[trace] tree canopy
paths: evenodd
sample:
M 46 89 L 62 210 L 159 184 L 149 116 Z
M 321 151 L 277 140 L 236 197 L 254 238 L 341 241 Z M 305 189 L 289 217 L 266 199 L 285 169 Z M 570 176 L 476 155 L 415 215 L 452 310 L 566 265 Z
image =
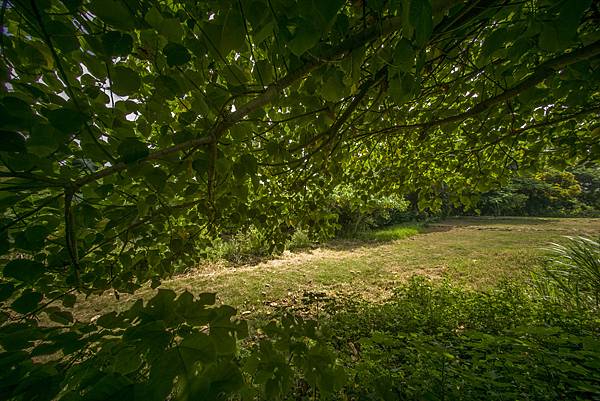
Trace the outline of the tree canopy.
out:
M 438 192 L 451 193 L 453 202 L 468 203 L 470 194 L 488 190 L 511 170 L 535 168 L 538 164 L 600 159 L 598 116 L 600 109 L 600 9 L 592 0 L 431 0 L 316 1 L 268 0 L 188 1 L 125 0 L 3 0 L 1 9 L 0 118 L 0 254 L 4 255 L 0 299 L 11 299 L 11 311 L 2 312 L 2 320 L 31 316 L 58 299 L 72 306 L 74 293 L 132 292 L 151 279 L 153 287 L 179 267 L 195 263 L 217 235 L 253 224 L 268 232 L 276 249 L 294 227 L 309 226 L 327 232 L 333 223 L 322 201 L 338 185 L 350 184 L 359 192 L 418 193 L 420 206 L 439 206 Z M 54 310 L 55 320 L 70 320 Z

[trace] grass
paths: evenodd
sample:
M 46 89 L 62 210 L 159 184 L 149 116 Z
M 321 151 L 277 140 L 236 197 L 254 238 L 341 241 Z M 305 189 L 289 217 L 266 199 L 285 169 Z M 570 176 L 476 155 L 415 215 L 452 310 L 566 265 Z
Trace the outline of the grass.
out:
M 193 293 L 216 292 L 220 302 L 236 306 L 242 315 L 260 316 L 271 313 L 275 308 L 286 307 L 293 308 L 299 305 L 305 293 L 323 292 L 328 296 L 357 297 L 373 301 L 380 301 L 388 297 L 397 285 L 406 281 L 415 274 L 427 276 L 436 280 L 446 279 L 453 283 L 477 290 L 489 289 L 503 280 L 526 280 L 534 268 L 539 265 L 545 252 L 542 248 L 552 242 L 561 242 L 564 235 L 596 235 L 600 233 L 600 219 L 492 218 L 460 218 L 451 219 L 422 228 L 406 226 L 397 226 L 374 232 L 356 240 L 337 240 L 315 249 L 297 253 L 286 252 L 281 257 L 252 265 L 237 265 L 222 263 L 200 266 L 188 273 L 163 282 L 163 287 L 178 290 L 188 290 Z M 121 300 L 116 302 L 114 297 L 106 295 L 81 301 L 76 312 L 78 319 L 88 320 L 94 316 L 112 310 L 124 309 L 133 301 L 132 297 L 121 296 Z M 150 297 L 155 291 L 148 288 L 140 291 L 136 296 Z
M 419 233 L 421 229 L 421 226 L 410 225 L 402 224 L 371 231 L 364 232 L 359 234 L 358 239 L 366 240 L 385 241 L 390 241 L 404 239 Z

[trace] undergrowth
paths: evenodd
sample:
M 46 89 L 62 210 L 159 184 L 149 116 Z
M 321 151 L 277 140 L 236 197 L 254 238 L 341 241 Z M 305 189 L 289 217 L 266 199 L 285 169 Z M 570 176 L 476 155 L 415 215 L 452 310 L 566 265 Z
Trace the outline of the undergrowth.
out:
M 481 293 L 443 284 L 438 284 L 416 277 L 409 284 L 398 289 L 395 295 L 384 306 L 349 301 L 334 308 L 337 312 L 325 324 L 331 332 L 331 343 L 339 353 L 349 379 L 340 397 L 361 400 L 389 400 L 408 399 L 443 400 L 517 399 L 534 400 L 575 399 L 600 399 L 600 319 L 596 311 L 580 309 L 575 313 L 561 305 L 544 301 L 529 287 L 508 282 L 493 291 Z

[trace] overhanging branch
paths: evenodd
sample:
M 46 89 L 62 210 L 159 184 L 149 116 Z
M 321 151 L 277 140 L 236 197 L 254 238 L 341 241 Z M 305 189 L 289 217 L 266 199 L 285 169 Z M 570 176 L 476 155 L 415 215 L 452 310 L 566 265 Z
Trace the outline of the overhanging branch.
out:
M 466 119 L 477 115 L 487 110 L 493 106 L 515 97 L 555 74 L 559 70 L 575 63 L 600 55 L 600 40 L 591 44 L 549 60 L 541 64 L 534 73 L 530 75 L 514 86 L 497 95 L 487 99 L 479 103 L 467 111 L 443 118 L 426 122 L 391 126 L 374 132 L 368 133 L 362 136 L 367 136 L 385 133 L 415 129 L 426 129 L 462 121 Z

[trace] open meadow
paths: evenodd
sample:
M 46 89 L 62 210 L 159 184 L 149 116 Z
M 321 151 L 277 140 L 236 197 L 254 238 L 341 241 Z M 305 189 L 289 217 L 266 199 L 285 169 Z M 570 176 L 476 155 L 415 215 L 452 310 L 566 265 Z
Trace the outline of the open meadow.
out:
M 177 290 L 186 290 L 192 293 L 215 292 L 219 301 L 236 307 L 242 315 L 267 315 L 277 308 L 299 306 L 306 294 L 321 293 L 328 298 L 339 296 L 360 298 L 369 301 L 382 301 L 390 295 L 395 287 L 406 282 L 412 275 L 421 275 L 436 280 L 445 280 L 477 290 L 489 290 L 504 280 L 527 281 L 531 272 L 540 266 L 551 242 L 563 242 L 566 236 L 600 236 L 600 219 L 576 218 L 545 218 L 523 217 L 500 218 L 484 217 L 452 218 L 423 226 L 396 226 L 365 234 L 362 239 L 335 240 L 314 248 L 293 252 L 286 251 L 283 255 L 254 264 L 240 265 L 222 262 L 203 265 L 164 281 L 161 287 Z M 122 293 L 118 302 L 110 292 L 100 297 L 92 297 L 77 304 L 76 316 L 85 321 L 109 310 L 121 310 L 127 308 L 134 299 Z M 146 288 L 135 295 L 150 298 L 156 291 Z

